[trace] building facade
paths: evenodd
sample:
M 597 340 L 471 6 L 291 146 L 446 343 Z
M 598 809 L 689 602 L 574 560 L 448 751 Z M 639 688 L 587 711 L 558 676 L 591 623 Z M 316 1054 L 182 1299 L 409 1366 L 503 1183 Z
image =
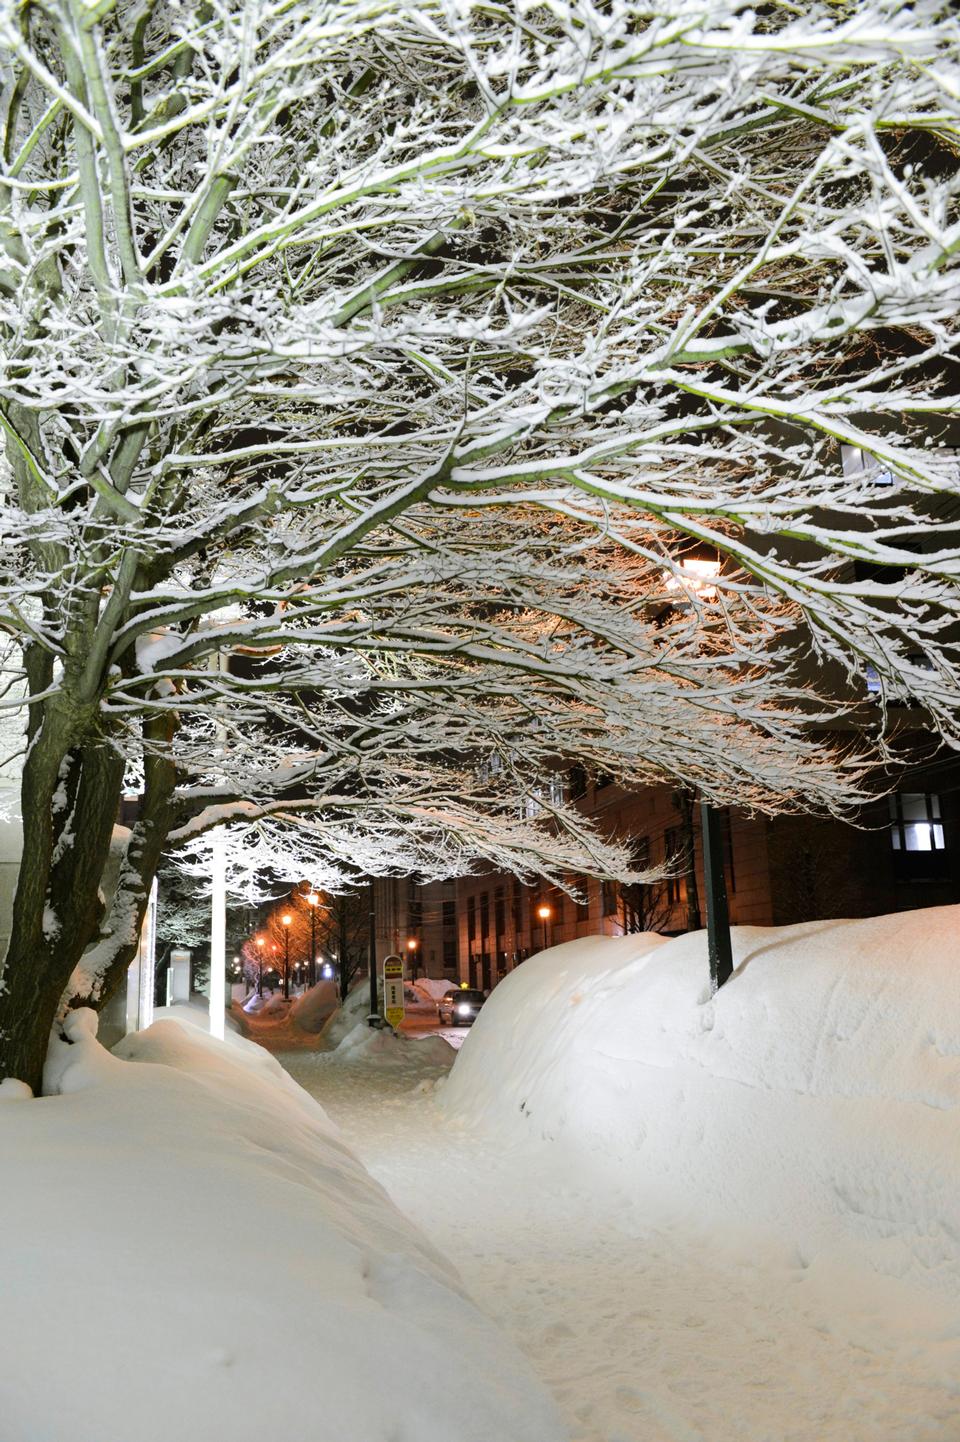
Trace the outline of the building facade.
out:
M 580 937 L 650 930 L 672 935 L 706 925 L 699 809 L 684 792 L 661 786 L 627 791 L 601 778 L 589 780 L 574 770 L 568 779 L 579 807 L 605 830 L 627 841 L 639 869 L 666 863 L 673 868 L 668 878 L 648 886 L 626 886 L 584 878 L 568 877 L 576 896 L 555 885 L 526 886 L 509 874 L 492 871 L 422 887 L 403 878 L 376 882 L 378 955 L 392 951 L 406 956 L 409 974 L 443 977 L 488 990 L 533 952 Z M 954 756 L 940 754 L 910 770 L 896 791 L 863 810 L 855 825 L 828 818 L 751 816 L 731 807 L 720 813 L 731 924 L 770 926 L 832 918 L 865 916 L 960 902 L 960 764 Z

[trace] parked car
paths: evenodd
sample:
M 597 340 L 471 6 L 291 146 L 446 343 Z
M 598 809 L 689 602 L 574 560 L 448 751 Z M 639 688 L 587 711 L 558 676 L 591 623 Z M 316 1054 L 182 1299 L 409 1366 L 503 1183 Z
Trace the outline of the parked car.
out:
M 479 1013 L 485 999 L 483 991 L 463 988 L 456 988 L 448 991 L 441 997 L 437 1004 L 438 1019 L 441 1024 L 456 1026 L 463 1025 L 471 1025 Z

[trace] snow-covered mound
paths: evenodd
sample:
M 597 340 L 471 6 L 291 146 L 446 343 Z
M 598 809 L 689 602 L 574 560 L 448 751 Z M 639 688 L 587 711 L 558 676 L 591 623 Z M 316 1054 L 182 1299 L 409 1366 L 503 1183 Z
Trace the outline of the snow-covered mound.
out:
M 420 977 L 410 984 L 416 989 L 422 992 L 426 998 L 434 1003 L 445 995 L 457 983 L 451 979 Z
M 389 1028 L 370 1028 L 366 1022 L 358 1022 L 336 1046 L 335 1053 L 339 1060 L 364 1060 L 393 1066 L 414 1065 L 449 1065 L 453 1059 L 453 1050 L 447 1041 L 437 1035 L 418 1038 L 395 1033 Z
M 243 1011 L 250 1015 L 256 1015 L 263 1011 L 272 998 L 269 994 L 260 994 L 253 992 L 244 1002 L 242 1006 Z
M 947 907 L 858 921 L 830 921 L 777 929 L 734 928 L 735 976 L 711 1000 L 704 932 L 662 942 L 633 937 L 566 943 L 526 962 L 495 989 L 466 1040 L 440 1099 L 444 1108 L 462 1118 L 553 1141 L 612 1170 L 641 1201 L 701 1213 L 702 1219 L 786 1228 L 801 1250 L 852 1247 L 887 1274 L 914 1274 L 930 1285 L 955 1286 L 960 1280 L 960 908 Z
M 293 1002 L 290 1012 L 291 1018 L 299 1030 L 312 1034 L 318 1033 L 326 1021 L 337 1009 L 339 1002 L 338 985 L 334 980 L 322 979 Z
M 48 1088 L 60 1093 L 35 1100 L 8 1088 L 0 1108 L 0 1172 L 3 1195 L 0 1235 L 0 1434 L 4 1442 L 249 1442 L 291 1438 L 322 1442 L 564 1442 L 566 1430 L 520 1356 L 460 1292 L 454 1271 L 400 1213 L 344 1145 L 326 1115 L 265 1051 L 239 1038 L 219 1043 L 192 1026 L 169 1019 L 127 1039 L 112 1056 L 95 1041 L 93 1013 L 75 1011 L 66 1022 L 72 1044 L 56 1044 L 47 1073 Z M 456 1391 L 419 1384 L 449 1352 L 451 1337 L 468 1364 L 457 1370 Z
M 407 1014 L 416 1015 L 428 1015 L 432 1018 L 436 1017 L 436 1002 L 432 996 L 421 987 L 420 983 L 406 982 L 404 986 L 404 1007 Z
M 364 977 L 355 984 L 349 993 L 343 1006 L 335 1012 L 324 1025 L 321 1033 L 322 1041 L 329 1047 L 335 1048 L 356 1026 L 368 1016 L 370 1010 L 369 1001 L 369 981 Z
M 195 1026 L 205 1031 L 209 1031 L 209 1004 L 206 998 L 198 997 L 188 1002 L 176 1002 L 169 1006 L 154 1008 L 154 1020 L 175 1019 Z M 236 1020 L 228 1014 L 225 1014 L 224 1021 L 226 1034 L 240 1034 L 240 1028 Z

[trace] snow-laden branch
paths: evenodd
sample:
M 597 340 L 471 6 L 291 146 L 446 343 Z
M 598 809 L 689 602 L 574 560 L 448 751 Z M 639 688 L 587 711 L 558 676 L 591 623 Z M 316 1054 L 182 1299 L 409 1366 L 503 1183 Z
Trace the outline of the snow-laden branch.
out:
M 6 457 L 0 492 L 0 626 L 22 658 L 24 707 L 26 868 L 18 912 L 25 947 L 49 889 L 85 896 L 62 845 L 125 768 L 144 798 L 121 889 L 132 928 L 163 836 L 191 845 L 217 822 L 309 828 L 345 878 L 387 867 L 434 875 L 493 857 L 519 871 L 622 873 L 624 857 L 585 829 L 574 808 L 544 802 L 573 759 L 630 782 L 670 779 L 755 809 L 845 811 L 864 797 L 869 757 L 889 757 L 892 701 L 919 703 L 949 742 L 960 742 L 958 398 L 960 29 L 949 8 L 932 0 L 761 9 L 733 0 L 502 7 L 378 0 L 212 0 L 206 6 L 3 2 L 0 17 L 6 85 L 0 110 L 0 417 Z M 488 757 L 500 758 L 495 788 L 477 779 Z M 882 688 L 879 706 L 866 706 L 866 667 Z

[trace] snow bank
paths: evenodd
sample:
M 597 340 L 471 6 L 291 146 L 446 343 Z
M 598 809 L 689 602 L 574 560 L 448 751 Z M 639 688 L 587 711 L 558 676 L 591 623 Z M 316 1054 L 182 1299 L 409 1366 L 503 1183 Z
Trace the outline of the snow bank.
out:
M 427 1015 L 435 1020 L 437 1014 L 435 1001 L 432 996 L 421 988 L 419 983 L 406 982 L 404 986 L 404 1005 L 406 1014 Z
M 666 941 L 632 938 L 567 943 L 526 962 L 495 989 L 467 1038 L 440 1099 L 444 1109 L 467 1120 L 553 1141 L 610 1172 L 643 1203 L 696 1213 L 706 1224 L 767 1225 L 794 1238 L 802 1257 L 817 1248 L 857 1250 L 878 1271 L 952 1289 L 960 1278 L 960 908 L 947 907 L 866 920 L 824 922 L 778 929 L 734 928 L 735 977 L 710 1000 L 704 932 Z
M 334 980 L 323 979 L 293 1002 L 290 1014 L 295 1025 L 302 1031 L 312 1034 L 319 1032 L 329 1017 L 337 1010 L 339 1003 L 339 994 L 338 985 Z
M 322 1040 L 328 1047 L 335 1048 L 369 1013 L 369 981 L 364 978 L 355 984 L 349 993 L 343 1006 L 333 1014 L 325 1024 L 321 1034 Z
M 459 1291 L 454 1271 L 401 1215 L 344 1145 L 324 1113 L 263 1050 L 236 1036 L 227 1045 L 178 1020 L 163 1020 L 109 1054 L 95 1041 L 93 1013 L 74 1012 L 67 1022 L 72 1043 L 54 1046 L 46 1082 L 57 1094 L 0 1106 L 0 1173 L 3 1179 L 3 1227 L 0 1231 L 0 1420 L 2 1442 L 252 1442 L 289 1438 L 329 1442 L 558 1442 L 567 1436 L 550 1403 L 515 1352 Z M 437 1357 L 448 1356 L 451 1336 L 469 1364 L 457 1373 L 456 1400 L 411 1381 L 435 1373 Z
M 154 1008 L 154 1020 L 175 1019 L 195 1026 L 209 1032 L 209 1005 L 206 999 L 201 997 L 189 1002 L 177 1002 L 172 1005 Z M 240 1034 L 240 1027 L 235 1018 L 225 1012 L 225 1031 L 229 1034 Z
M 364 1060 L 392 1066 L 417 1065 L 450 1065 L 454 1049 L 441 1037 L 435 1035 L 419 1038 L 396 1033 L 388 1028 L 370 1028 L 365 1021 L 355 1025 L 337 1045 L 334 1053 L 339 1060 Z
M 456 980 L 449 978 L 444 979 L 438 978 L 421 977 L 410 983 L 414 988 L 422 992 L 427 998 L 435 1003 L 453 987 L 457 985 Z

